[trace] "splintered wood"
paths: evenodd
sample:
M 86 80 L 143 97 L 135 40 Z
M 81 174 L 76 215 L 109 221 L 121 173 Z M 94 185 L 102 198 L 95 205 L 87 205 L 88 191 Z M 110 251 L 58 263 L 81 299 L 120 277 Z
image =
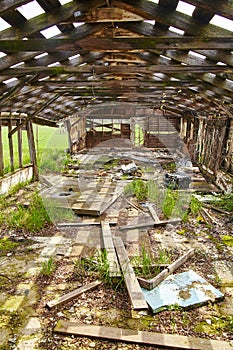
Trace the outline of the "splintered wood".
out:
M 230 343 L 224 341 L 212 340 L 200 338 L 190 337 L 178 335 L 151 332 L 145 331 L 141 331 L 130 329 L 125 329 L 112 327 L 88 325 L 77 322 L 71 322 L 63 320 L 59 320 L 54 330 L 57 333 L 91 337 L 100 338 L 124 342 L 129 342 L 139 344 L 147 344 L 166 347 L 170 348 L 188 349 L 197 350 L 232 350 L 232 347 Z
M 174 262 L 164 269 L 163 271 L 153 278 L 149 280 L 146 280 L 142 278 L 138 278 L 141 288 L 142 287 L 149 290 L 153 289 L 157 286 L 168 276 L 172 273 L 178 268 L 191 257 L 194 255 L 194 250 L 193 248 L 189 250 L 189 251 L 179 258 Z
M 148 309 L 148 306 L 145 300 L 141 289 L 133 269 L 132 267 L 122 240 L 120 237 L 115 237 L 114 241 L 115 247 L 120 264 L 122 272 L 123 273 L 126 285 L 132 304 L 134 310 L 143 310 Z

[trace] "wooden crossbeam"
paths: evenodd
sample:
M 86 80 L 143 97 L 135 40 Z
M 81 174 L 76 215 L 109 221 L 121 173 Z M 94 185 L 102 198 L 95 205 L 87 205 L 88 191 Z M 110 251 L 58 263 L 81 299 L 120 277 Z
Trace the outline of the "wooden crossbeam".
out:
M 96 75 L 109 73 L 114 74 L 120 74 L 120 73 L 129 75 L 130 74 L 147 74 L 148 78 L 152 73 L 209 73 L 207 72 L 216 73 L 233 73 L 233 68 L 229 66 L 225 65 L 194 65 L 190 64 L 184 65 L 178 64 L 168 65 L 156 64 L 158 65 L 138 66 L 122 65 L 118 65 L 111 65 L 107 66 L 101 65 L 68 66 L 62 65 L 54 67 L 42 67 L 38 66 L 32 67 L 29 66 L 20 68 L 11 68 L 5 69 L 0 71 L 0 75 L 7 76 L 13 76 L 29 74 L 44 74 L 48 75 L 69 74 L 73 74 L 77 75 L 87 73 L 94 74 Z M 93 82 L 88 82 L 95 84 L 95 79 Z M 47 80 L 43 81 L 46 85 Z M 123 82 L 121 83 L 127 84 L 127 82 Z M 151 79 L 150 82 L 154 82 Z M 70 80 L 69 83 L 73 83 Z M 154 83 L 158 83 L 156 80 Z M 96 78 L 98 81 L 98 76 Z M 112 82 L 108 82 L 111 84 Z
M 186 36 L 176 37 L 165 36 L 163 37 L 156 37 L 112 38 L 86 38 L 79 40 L 63 38 L 55 39 L 30 39 L 26 40 L 8 39 L 0 39 L 0 50 L 7 53 L 22 52 L 59 52 L 63 50 L 66 51 L 75 51 L 78 53 L 83 53 L 87 51 L 97 50 L 100 51 L 104 50 L 107 51 L 114 51 L 125 50 L 129 51 L 134 50 L 193 50 L 197 49 L 202 50 L 231 50 L 233 45 L 233 37 L 205 37 L 201 38 L 197 37 L 184 37 Z

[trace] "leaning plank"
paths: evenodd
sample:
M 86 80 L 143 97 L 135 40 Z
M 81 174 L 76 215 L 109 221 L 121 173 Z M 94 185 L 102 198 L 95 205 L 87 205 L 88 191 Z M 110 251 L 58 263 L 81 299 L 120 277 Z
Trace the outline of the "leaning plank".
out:
M 100 225 L 100 221 L 88 221 L 86 222 L 72 222 L 68 223 L 70 222 L 57 223 L 56 226 L 60 228 L 65 227 L 78 227 L 87 226 L 96 225 Z M 113 221 L 109 222 L 109 225 L 116 225 L 117 223 L 116 221 Z
M 104 247 L 106 250 L 107 254 L 107 258 L 109 266 L 109 273 L 110 277 L 120 277 L 121 275 L 120 268 L 114 245 L 111 231 L 110 226 L 108 222 L 101 221 L 102 235 L 103 239 Z
M 140 310 L 144 309 L 148 309 L 148 306 L 145 300 L 139 284 L 135 274 L 132 266 L 131 265 L 126 251 L 122 240 L 120 237 L 115 237 L 114 242 L 117 254 L 120 264 L 122 272 L 123 273 L 127 289 L 132 303 L 133 309 L 137 309 Z
M 155 223 L 159 223 L 160 221 L 160 220 L 155 210 L 152 205 L 153 204 L 150 204 L 147 206 L 150 213 Z
M 119 189 L 118 190 L 113 196 L 110 202 L 106 203 L 101 209 L 100 211 L 100 215 L 101 215 L 114 203 L 115 203 L 116 200 L 121 196 L 124 191 L 124 188 L 123 187 Z
M 97 280 L 97 281 L 90 283 L 75 290 L 58 298 L 59 299 L 55 299 L 47 303 L 46 306 L 50 309 L 58 305 L 64 304 L 65 303 L 75 298 L 81 294 L 96 287 L 102 283 L 102 282 Z
M 173 218 L 175 219 L 165 220 L 161 220 L 157 222 L 151 221 L 149 221 L 146 223 L 131 225 L 120 226 L 119 230 L 126 230 L 141 229 L 150 227 L 154 227 L 162 225 L 171 224 L 176 223 L 181 221 L 181 219 L 179 218 Z
M 183 336 L 175 334 L 169 334 L 159 333 L 144 331 L 140 331 L 129 329 L 101 326 L 88 325 L 76 322 L 72 322 L 63 320 L 59 320 L 54 330 L 57 333 L 91 337 L 100 338 L 118 341 L 122 342 L 126 342 L 142 344 L 147 344 L 166 347 L 170 348 L 174 348 L 198 350 L 232 350 L 232 347 L 229 342 L 216 340 L 212 340 L 200 338 Z
M 171 264 L 155 277 L 149 280 L 146 280 L 142 278 L 138 278 L 138 279 L 140 286 L 144 288 L 149 290 L 153 289 L 158 285 L 168 276 L 172 273 L 184 263 L 191 257 L 194 255 L 194 249 L 192 248 L 186 253 Z

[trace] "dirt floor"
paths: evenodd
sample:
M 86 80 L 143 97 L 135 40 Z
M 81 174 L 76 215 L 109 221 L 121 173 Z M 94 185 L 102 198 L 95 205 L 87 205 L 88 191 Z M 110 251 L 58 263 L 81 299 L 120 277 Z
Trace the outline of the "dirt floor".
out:
M 30 184 L 5 200 L 1 215 L 6 217 L 9 213 L 17 209 L 19 203 L 29 209 L 32 193 L 39 188 L 45 201 L 50 198 L 60 203 L 59 208 L 71 209 L 75 202 L 76 211 L 72 208 L 72 222 L 85 224 L 75 227 L 70 225 L 59 227 L 58 223 L 67 221 L 67 214 L 58 218 L 52 212 L 52 222 L 37 232 L 31 232 L 22 227 L 13 226 L 6 222 L 2 222 L 0 233 L 1 242 L 0 251 L 0 349 L 16 349 L 20 350 L 47 349 L 71 350 L 76 349 L 159 349 L 159 347 L 134 344 L 54 333 L 54 328 L 59 320 L 77 321 L 89 325 L 101 325 L 154 332 L 175 334 L 227 341 L 233 345 L 233 273 L 232 214 L 216 210 L 205 204 L 194 213 L 188 209 L 191 200 L 183 203 L 183 210 L 188 212 L 184 221 L 153 227 L 137 228 L 139 224 L 151 222 L 151 216 L 144 201 L 137 201 L 132 193 L 123 193 L 104 212 L 101 217 L 77 214 L 82 200 L 72 197 L 72 203 L 68 200 L 57 201 L 59 193 L 78 192 L 74 187 L 78 177 L 82 180 L 78 185 L 92 210 L 97 210 L 98 196 L 102 192 L 101 201 L 107 203 L 120 182 L 122 188 L 135 179 L 135 175 L 122 178 L 119 174 L 119 163 L 110 166 L 109 160 L 102 159 L 99 167 L 85 167 L 81 170 L 60 175 L 43 177 L 39 184 Z M 121 237 L 124 243 L 130 260 L 137 274 L 143 276 L 142 269 L 148 257 L 147 266 L 155 261 L 166 264 L 171 263 L 191 248 L 195 248 L 195 254 L 174 273 L 193 270 L 224 294 L 223 299 L 186 309 L 181 308 L 174 304 L 167 309 L 155 314 L 150 311 L 134 311 L 123 278 L 109 278 L 104 266 L 100 270 L 98 253 L 103 247 L 101 233 L 100 218 L 111 224 L 112 235 Z M 64 304 L 55 307 L 49 310 L 46 304 L 52 300 L 98 279 L 102 281 L 99 286 Z M 199 194 L 202 199 L 208 194 L 213 194 L 212 185 L 208 186 L 199 173 L 192 174 L 194 187 L 190 194 Z M 147 164 L 140 175 L 140 178 L 151 176 L 151 170 Z M 165 219 L 158 200 L 153 202 L 162 221 Z M 120 230 L 125 225 L 136 225 L 134 230 Z M 158 269 L 151 267 L 149 271 L 150 277 L 158 273 Z M 206 191 L 196 187 L 198 180 Z M 109 193 L 109 183 L 112 187 Z

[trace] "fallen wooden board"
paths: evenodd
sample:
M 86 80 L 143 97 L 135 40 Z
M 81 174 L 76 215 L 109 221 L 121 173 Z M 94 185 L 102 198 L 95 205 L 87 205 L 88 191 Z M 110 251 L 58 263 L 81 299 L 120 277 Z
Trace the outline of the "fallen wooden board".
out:
M 171 264 L 155 277 L 149 280 L 146 280 L 142 278 L 138 278 L 138 279 L 140 286 L 146 289 L 151 290 L 155 288 L 157 286 L 168 276 L 172 273 L 178 268 L 191 257 L 194 255 L 194 249 L 192 248 L 186 253 Z
M 54 330 L 57 333 L 91 337 L 100 338 L 118 341 L 123 342 L 127 342 L 141 344 L 147 344 L 166 347 L 170 348 L 174 348 L 198 350 L 232 350 L 232 346 L 229 342 L 192 337 L 178 335 L 176 334 L 169 334 L 159 333 L 144 331 L 140 331 L 129 329 L 101 326 L 88 325 L 75 322 L 71 322 L 63 320 L 59 320 Z
M 106 203 L 101 209 L 100 215 L 101 215 L 113 204 L 114 204 L 117 199 L 123 194 L 124 190 L 123 186 L 122 188 L 119 188 L 115 194 L 113 196 L 110 202 Z
M 109 276 L 112 277 L 120 277 L 121 275 L 120 267 L 118 261 L 114 245 L 111 231 L 110 226 L 108 222 L 101 221 L 102 235 L 103 239 L 104 247 L 106 250 L 107 254 L 107 258 L 109 266 Z
M 90 283 L 75 290 L 58 298 L 51 301 L 46 304 L 46 306 L 50 309 L 58 305 L 64 304 L 65 303 L 75 298 L 81 294 L 96 287 L 102 283 L 102 282 L 97 280 L 97 281 Z
M 131 225 L 120 226 L 119 228 L 120 230 L 124 230 L 141 229 L 151 227 L 155 227 L 161 225 L 171 224 L 180 222 L 182 220 L 179 218 L 174 218 L 176 219 L 165 220 L 161 220 L 157 222 L 151 221 L 149 221 L 146 223 Z
M 68 223 L 70 222 L 57 223 L 56 226 L 60 228 L 65 227 L 80 227 L 84 226 L 99 225 L 102 223 L 99 221 L 94 222 L 90 221 L 91 222 L 86 222 Z M 116 225 L 117 223 L 116 221 L 113 221 L 109 222 L 109 225 Z
M 154 208 L 153 208 L 152 204 L 148 204 L 147 207 L 155 223 L 159 223 L 160 221 L 160 220 Z
M 132 266 L 131 265 L 126 251 L 122 240 L 120 237 L 115 237 L 114 242 L 115 247 L 121 268 L 122 272 L 123 273 L 126 285 L 132 304 L 134 310 L 143 310 L 148 309 L 148 307 L 137 279 Z

